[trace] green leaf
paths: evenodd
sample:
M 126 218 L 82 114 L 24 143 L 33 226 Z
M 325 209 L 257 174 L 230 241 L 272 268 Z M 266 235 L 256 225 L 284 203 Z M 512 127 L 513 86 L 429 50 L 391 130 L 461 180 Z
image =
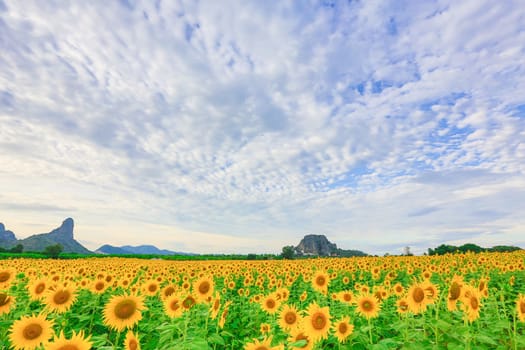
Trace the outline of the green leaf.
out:
M 476 340 L 481 343 L 493 345 L 497 345 L 498 344 L 495 340 L 490 337 L 483 334 L 477 334 L 475 337 Z
M 212 344 L 225 345 L 225 341 L 224 340 L 220 335 L 214 333 L 209 336 L 208 337 L 208 342 Z
M 299 340 L 290 344 L 288 344 L 292 347 L 299 347 L 299 348 L 303 347 L 307 345 L 308 341 L 304 339 L 300 340 Z

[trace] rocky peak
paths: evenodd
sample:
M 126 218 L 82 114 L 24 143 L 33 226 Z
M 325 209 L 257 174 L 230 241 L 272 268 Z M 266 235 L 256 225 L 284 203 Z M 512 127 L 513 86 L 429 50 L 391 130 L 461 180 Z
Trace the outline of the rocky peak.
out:
M 8 230 L 5 230 L 5 227 L 3 223 L 0 223 L 0 247 L 9 247 L 14 245 L 18 242 L 13 232 Z
M 69 238 L 73 239 L 73 236 L 74 222 L 72 218 L 69 218 L 65 219 L 60 227 L 53 230 L 50 234 L 63 237 L 65 238 Z
M 297 247 L 295 247 L 295 250 L 298 255 L 310 255 L 325 256 L 329 256 L 337 252 L 337 248 L 336 244 L 332 243 L 323 235 L 307 235 L 302 239 Z

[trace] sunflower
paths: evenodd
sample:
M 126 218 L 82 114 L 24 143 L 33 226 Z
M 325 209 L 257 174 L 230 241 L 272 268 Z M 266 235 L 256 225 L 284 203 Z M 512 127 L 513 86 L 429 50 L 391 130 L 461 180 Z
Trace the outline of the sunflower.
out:
M 182 302 L 181 298 L 178 295 L 174 294 L 164 300 L 164 308 L 165 312 L 170 318 L 174 318 L 179 317 L 183 314 L 183 310 Z
M 262 342 L 256 339 L 255 338 L 253 342 L 247 343 L 244 348 L 246 350 L 284 350 L 284 345 L 280 345 L 272 347 L 271 344 L 272 337 L 270 336 L 269 338 L 265 338 Z
M 229 307 L 231 303 L 231 301 L 228 301 L 224 306 L 224 307 L 218 322 L 218 326 L 222 329 L 224 327 L 228 313 L 229 313 Z
M 405 290 L 401 283 L 397 282 L 392 288 L 393 293 L 398 296 L 400 296 L 404 294 Z
M 217 293 L 214 299 L 210 309 L 210 318 L 212 319 L 216 319 L 218 315 L 220 308 L 221 305 L 220 300 L 221 302 L 220 294 Z
M 81 330 L 77 335 L 74 331 L 71 339 L 66 339 L 62 331 L 59 336 L 54 338 L 53 341 L 46 346 L 46 350 L 87 350 L 91 349 L 92 345 L 89 335 L 86 339 L 84 336 L 84 334 Z
M 143 297 L 132 295 L 124 295 L 122 296 L 112 296 L 106 305 L 103 312 L 104 318 L 104 324 L 118 331 L 133 327 L 142 317 L 141 311 L 144 309 Z
M 312 287 L 316 290 L 324 294 L 327 294 L 328 287 L 330 280 L 330 278 L 328 274 L 322 271 L 319 271 L 313 276 L 312 281 Z
M 303 292 L 300 296 L 300 301 L 304 302 L 307 299 L 308 295 L 307 291 L 303 291 Z
M 298 349 L 305 350 L 312 350 L 314 345 L 316 345 L 314 343 L 306 333 L 305 331 L 299 328 L 299 329 L 294 330 L 292 331 L 290 336 L 288 339 L 289 343 L 296 344 L 303 344 L 299 346 L 296 345 L 293 347 Z
M 184 310 L 185 311 L 190 310 L 196 303 L 196 299 L 190 294 L 188 295 L 182 299 L 182 303 L 181 304 Z
M 334 334 L 339 341 L 340 343 L 344 343 L 347 339 L 352 333 L 354 328 L 354 325 L 350 323 L 350 321 L 349 317 L 345 317 L 335 322 L 334 321 L 333 328 Z
M 396 301 L 397 309 L 396 311 L 400 314 L 404 314 L 408 313 L 409 309 L 409 305 L 408 301 L 406 297 L 405 297 L 398 299 L 397 302 Z
M 425 292 L 426 297 L 427 301 L 429 304 L 433 304 L 438 298 L 439 294 L 439 288 L 429 280 L 425 280 L 422 284 L 421 286 Z
M 72 305 L 76 300 L 77 296 L 74 288 L 70 286 L 59 285 L 49 290 L 48 291 L 45 298 L 45 302 L 48 308 L 52 311 L 59 313 L 63 313 L 67 311 Z
M 518 315 L 520 322 L 525 322 L 525 295 L 521 294 L 520 294 L 517 301 L 516 302 L 516 307 Z
M 447 307 L 449 311 L 453 311 L 456 310 L 457 306 L 457 302 L 461 296 L 462 293 L 463 281 L 462 277 L 455 275 L 452 280 L 451 283 L 449 290 L 447 303 Z
M 98 294 L 103 294 L 105 291 L 109 286 L 105 281 L 106 280 L 97 280 L 93 282 L 90 289 L 93 293 Z
M 275 295 L 273 293 L 263 298 L 261 302 L 261 306 L 265 312 L 266 311 L 269 314 L 275 314 L 279 308 L 280 307 L 280 303 L 277 299 Z
M 465 316 L 470 323 L 478 318 L 479 318 L 479 314 L 481 306 L 481 294 L 478 289 L 467 284 L 464 289 L 464 293 L 462 297 L 462 303 L 463 301 L 462 307 L 465 312 Z
M 159 285 L 158 281 L 154 280 L 149 280 L 144 283 L 142 287 L 144 294 L 150 296 L 155 296 L 159 291 Z
M 132 332 L 133 331 L 128 331 L 126 335 L 126 337 L 124 341 L 124 349 L 127 350 L 139 350 L 141 349 L 139 340 L 138 335 Z
M 380 307 L 379 302 L 375 296 L 368 294 L 362 294 L 357 299 L 357 305 L 356 312 L 368 319 L 377 317 L 379 313 Z
M 16 271 L 14 269 L 8 268 L 6 269 L 0 270 L 0 289 L 8 289 L 8 288 L 10 284 L 14 279 L 16 275 Z
M 300 323 L 302 318 L 299 314 L 297 309 L 293 306 L 285 305 L 281 311 L 279 315 L 279 324 L 282 330 L 288 331 L 292 329 L 297 328 Z
M 193 287 L 193 294 L 196 295 L 198 300 L 202 302 L 203 302 L 207 301 L 208 297 L 212 296 L 214 291 L 214 286 L 213 279 L 209 277 L 202 277 L 200 278 L 194 282 Z
M 49 320 L 46 320 L 44 315 L 40 315 L 38 316 L 24 316 L 20 319 L 14 322 L 10 329 L 9 339 L 15 350 L 23 349 L 24 350 L 34 350 L 42 344 L 46 344 L 53 334 L 53 322 Z
M 42 278 L 33 281 L 29 284 L 28 284 L 27 288 L 30 296 L 32 300 L 39 300 L 44 299 L 47 289 L 49 283 L 46 278 Z
M 354 303 L 355 299 L 353 292 L 352 292 L 348 290 L 344 290 L 338 293 L 338 299 L 343 302 L 349 304 L 350 304 Z
M 14 297 L 10 296 L 6 293 L 4 292 L 0 292 L 0 315 L 9 313 L 11 308 L 14 304 Z
M 425 311 L 429 302 L 426 297 L 425 290 L 423 285 L 419 283 L 415 283 L 408 289 L 406 298 L 408 302 L 409 310 L 415 314 L 418 314 Z
M 308 306 L 307 311 L 307 315 L 304 319 L 304 328 L 305 332 L 313 342 L 315 342 L 320 339 L 326 339 L 330 330 L 331 325 L 329 307 L 321 307 L 315 302 Z
M 175 286 L 170 284 L 164 287 L 161 292 L 161 296 L 164 300 L 165 299 L 177 292 L 177 290 Z
M 261 323 L 260 327 L 260 331 L 262 334 L 266 334 L 270 332 L 271 330 L 271 326 L 267 323 Z

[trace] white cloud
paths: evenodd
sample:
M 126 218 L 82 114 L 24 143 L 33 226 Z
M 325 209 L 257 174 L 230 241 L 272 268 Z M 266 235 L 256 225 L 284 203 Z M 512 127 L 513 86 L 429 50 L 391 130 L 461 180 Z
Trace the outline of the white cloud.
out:
M 8 1 L 0 22 L 1 49 L 0 98 L 0 189 L 3 197 L 2 220 L 17 233 L 30 234 L 29 220 L 55 226 L 69 207 L 77 222 L 77 235 L 86 241 L 105 243 L 138 242 L 154 223 L 164 228 L 146 237 L 154 244 L 165 245 L 179 232 L 201 232 L 164 248 L 176 250 L 179 243 L 197 252 L 242 251 L 279 251 L 283 243 L 294 244 L 306 233 L 324 233 L 346 248 L 359 248 L 375 253 L 411 244 L 419 249 L 452 238 L 453 232 L 465 232 L 465 239 L 518 243 L 519 213 L 525 205 L 519 196 L 505 203 L 509 194 L 523 192 L 525 120 L 516 108 L 525 104 L 522 56 L 525 49 L 521 18 L 524 12 L 518 4 L 481 1 L 423 3 L 409 6 L 368 1 L 336 5 L 335 9 L 311 3 L 283 2 L 268 5 L 260 2 L 138 2 L 131 4 L 93 2 L 62 4 Z M 471 176 L 473 181 L 459 181 L 453 176 Z M 418 181 L 431 173 L 435 180 Z

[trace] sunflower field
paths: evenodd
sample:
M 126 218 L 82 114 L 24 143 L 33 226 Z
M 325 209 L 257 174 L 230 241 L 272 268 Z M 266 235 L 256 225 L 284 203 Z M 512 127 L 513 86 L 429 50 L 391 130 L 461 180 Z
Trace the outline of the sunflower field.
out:
M 72 260 L 13 259 L 0 261 L 0 349 L 86 350 L 91 349 L 242 349 L 250 350 L 298 349 L 525 349 L 525 251 L 510 253 L 461 254 L 440 256 L 339 258 L 293 260 L 243 261 L 174 261 L 113 258 L 91 258 Z

